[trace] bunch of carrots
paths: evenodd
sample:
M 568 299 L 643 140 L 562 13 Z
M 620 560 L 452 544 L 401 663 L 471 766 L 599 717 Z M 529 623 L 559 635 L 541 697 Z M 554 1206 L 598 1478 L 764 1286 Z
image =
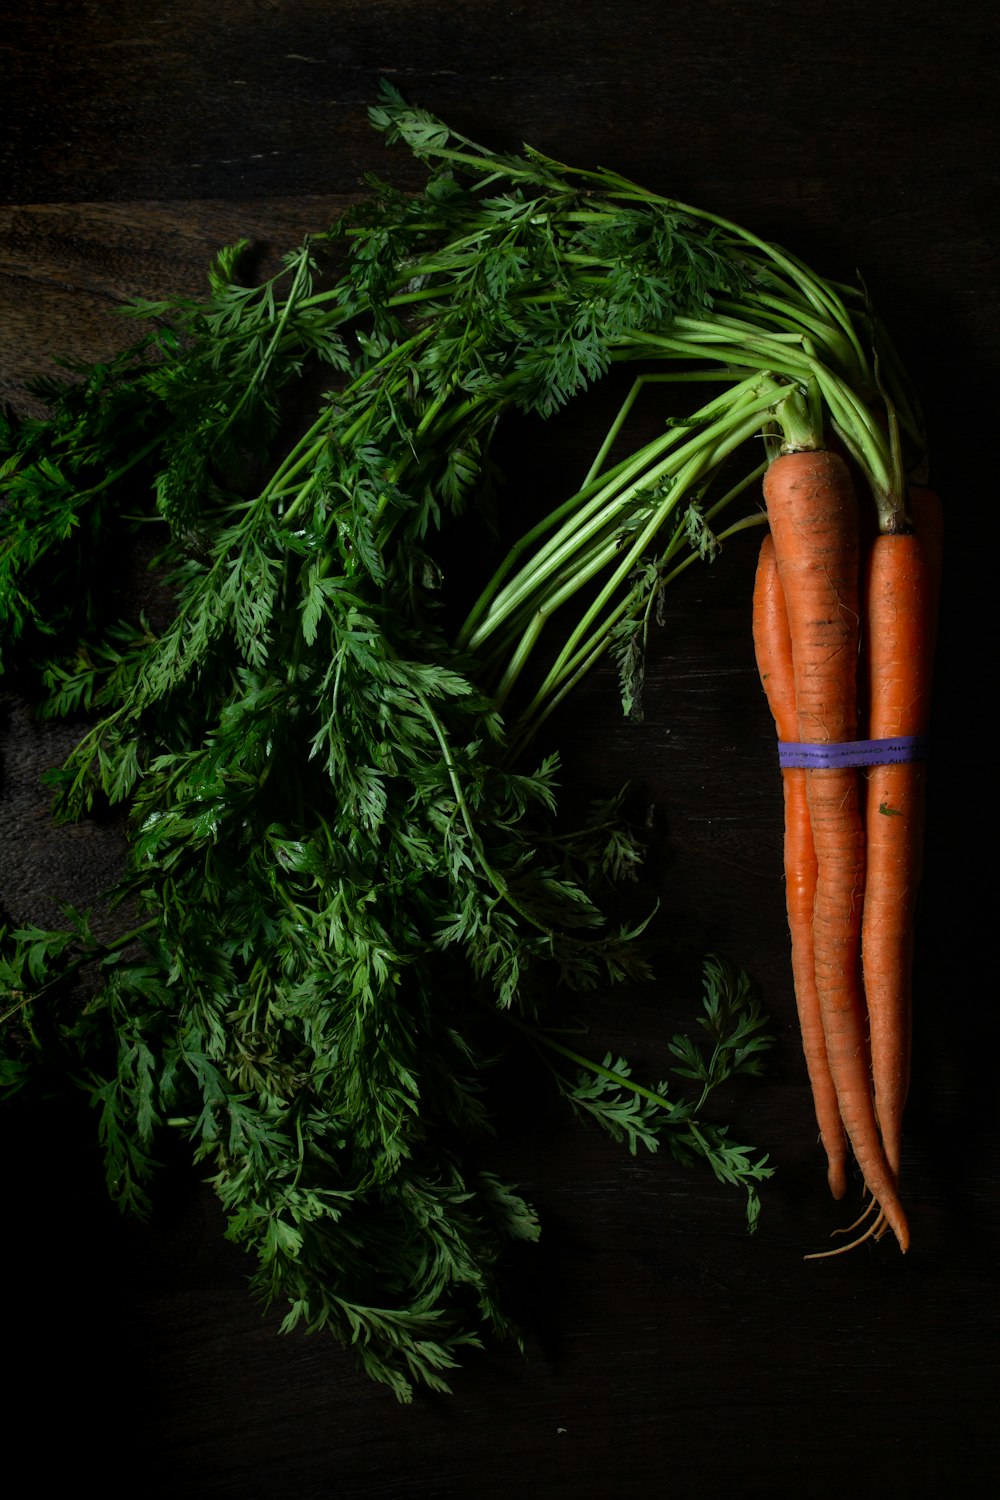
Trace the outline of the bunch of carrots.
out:
M 852 1151 L 870 1198 L 866 1229 L 843 1249 L 891 1229 L 905 1253 L 910 1234 L 899 1193 L 902 1119 L 910 1074 L 914 908 L 922 861 L 926 739 L 941 568 L 941 511 L 935 493 L 915 486 L 865 547 L 851 467 L 837 451 L 788 446 L 769 464 L 763 483 L 769 529 L 760 548 L 753 598 L 753 633 L 757 664 L 782 749 L 785 816 L 784 858 L 793 979 L 806 1061 L 832 1195 L 840 1200 L 848 1185 L 848 1153 Z
M 761 549 L 753 612 L 755 649 L 781 747 L 785 803 L 785 863 L 793 974 L 807 1064 L 832 1195 L 845 1196 L 852 1152 L 871 1200 L 852 1245 L 891 1229 L 905 1251 L 910 1236 L 899 1193 L 902 1117 L 909 1084 L 914 910 L 922 857 L 924 762 L 941 557 L 940 511 L 935 495 L 911 481 L 927 472 L 924 433 L 917 397 L 864 288 L 831 282 L 784 249 L 715 214 L 662 197 L 608 170 L 578 172 L 547 157 L 502 161 L 462 135 L 389 99 L 380 119 L 438 173 L 464 175 L 495 202 L 499 183 L 531 205 L 532 225 L 547 224 L 549 247 L 569 251 L 549 292 L 533 284 L 530 302 L 564 310 L 567 329 L 585 328 L 622 269 L 573 235 L 621 224 L 622 213 L 658 230 L 660 247 L 681 231 L 726 268 L 718 287 L 694 310 L 635 303 L 634 321 L 607 336 L 608 364 L 644 364 L 580 486 L 512 545 L 457 634 L 456 645 L 472 657 L 519 753 L 551 711 L 606 651 L 619 663 L 625 712 L 636 719 L 648 631 L 664 590 L 687 566 L 759 522 L 762 475 L 768 532 Z M 614 456 L 634 402 L 669 382 L 718 392 L 622 459 Z M 756 509 L 718 530 L 723 511 L 749 496 Z M 525 695 L 525 665 L 541 651 L 544 665 Z

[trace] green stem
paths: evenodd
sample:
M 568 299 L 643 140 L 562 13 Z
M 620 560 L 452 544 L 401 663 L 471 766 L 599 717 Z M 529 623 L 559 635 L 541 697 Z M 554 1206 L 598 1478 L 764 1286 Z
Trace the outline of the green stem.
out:
M 665 1095 L 636 1082 L 629 1077 L 565 1046 L 549 1033 L 522 1020 L 512 1013 L 507 1013 L 509 1022 L 535 1042 L 596 1076 L 618 1085 L 655 1104 L 669 1117 L 682 1113 L 682 1122 L 690 1127 L 691 1123 L 687 1109 L 669 1100 Z
M 674 426 L 555 508 L 512 547 L 481 594 L 456 637 L 460 647 L 479 651 L 503 622 L 525 608 L 526 601 L 538 597 L 548 579 L 578 564 L 586 545 L 621 526 L 622 518 L 635 508 L 636 495 L 663 482 L 673 466 L 680 466 L 691 453 L 723 432 L 748 399 L 756 411 L 762 381 L 752 374 L 701 408 L 690 421 Z M 539 538 L 561 522 L 562 526 L 513 578 L 508 578 L 519 560 Z M 705 431 L 692 440 L 689 435 L 698 424 L 705 424 Z M 608 556 L 607 543 L 602 543 L 600 557 Z M 779 391 L 777 384 L 767 384 L 764 389 Z
M 529 924 L 554 942 L 555 933 L 512 895 L 507 883 L 491 864 L 475 826 L 451 752 L 451 747 L 443 726 L 424 695 L 415 689 L 414 695 L 424 711 L 440 747 L 443 763 L 447 771 L 459 813 L 476 859 L 487 879 L 499 896 Z
M 303 286 L 311 282 L 310 261 L 308 249 L 304 246 L 289 289 L 267 347 L 256 366 L 239 399 L 227 416 L 223 425 L 223 429 L 232 425 L 264 378 L 280 345 L 293 310 L 297 304 L 297 297 Z
M 120 936 L 79 955 L 60 969 L 58 973 L 37 989 L 20 995 L 16 1004 L 0 1014 L 0 1024 L 4 1023 L 30 1003 L 34 1002 L 49 990 L 91 963 L 102 962 L 135 941 L 145 933 L 159 928 L 159 917 L 150 919 Z
M 544 701 L 537 704 L 529 719 L 535 728 L 548 717 L 552 709 L 610 647 L 614 628 L 628 615 L 651 609 L 656 600 L 652 592 L 646 604 L 638 606 L 628 594 L 616 604 L 601 621 L 584 644 L 564 662 L 558 674 L 553 677 Z M 700 558 L 698 552 L 690 551 L 668 572 L 663 571 L 684 543 L 684 533 L 679 527 L 655 565 L 660 578 L 655 593 L 660 593 Z M 710 520 L 737 496 L 762 477 L 767 465 L 762 464 L 746 476 L 725 496 L 706 512 L 705 519 Z M 742 518 L 717 534 L 719 545 L 746 530 L 757 529 L 766 523 L 766 512 L 761 511 Z M 527 712 L 518 722 L 521 726 L 530 717 Z
M 618 558 L 615 568 L 564 644 L 527 713 L 530 718 L 597 616 L 628 578 L 652 541 L 693 485 L 719 466 L 723 459 L 759 430 L 762 411 L 774 409 L 778 388 L 768 385 L 756 399 L 741 403 L 729 417 L 713 425 L 679 452 L 680 464 L 671 477 L 669 493 L 625 549 L 617 535 L 601 545 L 584 564 L 575 556 L 572 565 L 564 567 L 554 587 L 546 580 L 544 589 L 530 564 L 524 586 L 528 598 L 539 600 L 531 609 L 531 618 L 496 690 L 496 702 L 502 706 L 518 678 L 546 622 L 556 610 L 608 564 Z M 654 470 L 653 481 L 659 483 L 663 470 Z

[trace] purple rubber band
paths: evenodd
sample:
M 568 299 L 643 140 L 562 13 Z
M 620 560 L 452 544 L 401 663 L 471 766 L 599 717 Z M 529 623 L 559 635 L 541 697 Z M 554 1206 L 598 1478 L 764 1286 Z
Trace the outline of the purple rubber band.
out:
M 779 764 L 781 768 L 836 768 L 909 762 L 926 758 L 928 742 L 926 734 L 869 740 L 827 743 L 778 742 Z

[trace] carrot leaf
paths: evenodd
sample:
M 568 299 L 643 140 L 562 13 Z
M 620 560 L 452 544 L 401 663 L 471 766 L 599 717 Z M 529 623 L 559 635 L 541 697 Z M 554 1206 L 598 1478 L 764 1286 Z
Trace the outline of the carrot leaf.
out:
M 555 761 L 532 755 L 537 728 L 606 650 L 618 660 L 626 714 L 641 718 L 644 650 L 666 586 L 691 559 L 715 555 L 717 512 L 747 491 L 756 469 L 707 505 L 704 498 L 738 448 L 777 442 L 783 414 L 808 390 L 808 418 L 830 422 L 880 494 L 890 462 L 880 415 L 912 410 L 866 306 L 748 232 L 601 170 L 573 170 L 533 150 L 505 156 L 476 144 L 385 86 L 371 121 L 428 166 L 425 189 L 411 194 L 372 180 L 365 201 L 287 253 L 277 273 L 253 285 L 244 239 L 215 258 L 203 297 L 137 299 L 130 313 L 146 330 L 118 356 L 35 385 L 30 414 L 0 418 L 0 625 L 5 669 L 43 717 L 86 716 L 78 741 L 48 779 L 60 818 L 118 807 L 128 828 L 120 872 L 93 920 L 68 913 L 52 930 L 12 924 L 0 938 L 0 1087 L 17 1095 L 58 1075 L 93 1101 L 112 1196 L 141 1215 L 154 1198 L 160 1142 L 179 1136 L 221 1200 L 231 1238 L 256 1259 L 255 1290 L 286 1307 L 285 1328 L 325 1329 L 354 1350 L 361 1368 L 406 1400 L 417 1382 L 442 1390 L 463 1349 L 510 1329 L 500 1294 L 505 1247 L 536 1232 L 532 1207 L 481 1171 L 498 1025 L 526 1028 L 561 1062 L 558 1085 L 575 1108 L 634 1151 L 658 1146 L 745 1189 L 751 1228 L 769 1167 L 702 1114 L 710 1093 L 731 1078 L 759 1073 L 769 1036 L 745 978 L 710 959 L 697 1035 L 672 1039 L 672 1077 L 694 1085 L 691 1099 L 637 1083 L 626 1060 L 573 1055 L 556 1039 L 567 992 L 649 980 L 644 919 L 611 920 L 608 883 L 634 878 L 642 847 L 615 803 L 567 830 Z M 634 388 L 711 383 L 718 392 L 622 458 L 629 396 L 580 489 L 558 499 L 479 580 L 475 568 L 499 514 L 495 435 L 515 413 L 546 419 L 623 363 L 658 370 Z M 870 390 L 869 327 L 885 389 Z M 899 443 L 920 444 L 909 418 L 893 436 Z M 467 624 L 455 629 L 455 608 L 472 592 Z M 533 697 L 522 686 L 541 653 Z

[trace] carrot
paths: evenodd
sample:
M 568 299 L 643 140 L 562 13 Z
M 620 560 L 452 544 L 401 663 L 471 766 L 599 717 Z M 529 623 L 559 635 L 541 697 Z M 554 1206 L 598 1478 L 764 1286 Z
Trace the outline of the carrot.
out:
M 782 768 L 784 803 L 784 867 L 793 982 L 803 1049 L 820 1137 L 827 1159 L 827 1177 L 832 1195 L 839 1200 L 846 1191 L 846 1143 L 827 1055 L 815 976 L 812 928 L 816 877 L 816 859 L 807 805 L 806 770 L 796 767 Z M 765 534 L 760 548 L 753 592 L 752 625 L 757 667 L 780 741 L 796 741 L 798 734 L 791 642 L 785 601 L 777 571 L 773 538 Z
M 900 1167 L 902 1120 L 910 1079 L 914 913 L 922 863 L 926 764 L 921 759 L 871 767 L 866 782 L 867 877 L 862 927 L 862 966 L 869 1014 L 871 1063 L 876 1111 L 888 1164 L 898 1179 Z M 932 653 L 939 582 L 939 510 L 928 491 L 913 506 L 920 532 L 877 536 L 868 559 L 865 614 L 870 737 L 874 739 L 924 734 L 929 722 Z
M 847 465 L 837 456 L 826 451 L 792 451 L 775 458 L 764 476 L 764 494 L 791 634 L 799 740 L 831 744 L 855 739 L 857 730 L 857 656 L 859 637 L 859 576 L 857 504 Z M 828 1059 L 843 1124 L 866 1185 L 904 1251 L 909 1245 L 909 1229 L 880 1140 L 871 1091 L 866 1042 L 866 1021 L 860 979 L 861 908 L 864 885 L 864 840 L 857 770 L 851 766 L 807 769 L 807 797 L 817 864 L 813 925 L 814 963 Z

